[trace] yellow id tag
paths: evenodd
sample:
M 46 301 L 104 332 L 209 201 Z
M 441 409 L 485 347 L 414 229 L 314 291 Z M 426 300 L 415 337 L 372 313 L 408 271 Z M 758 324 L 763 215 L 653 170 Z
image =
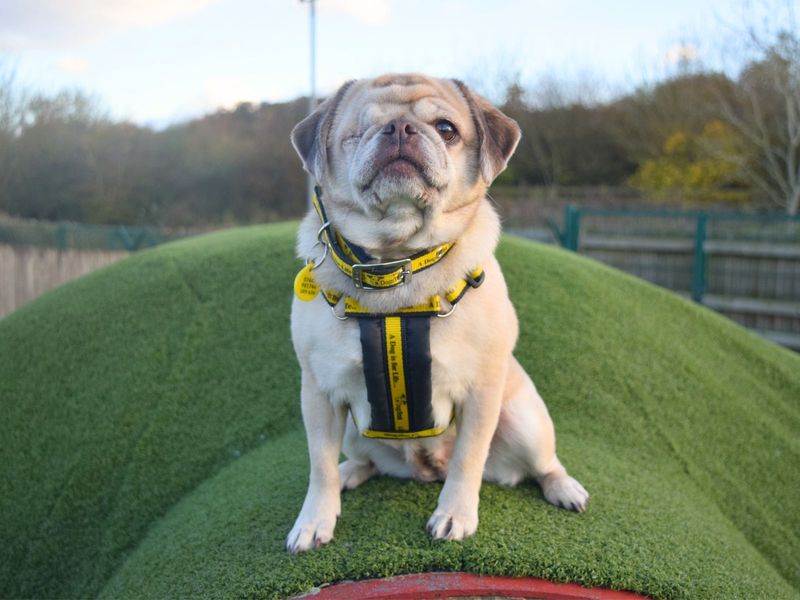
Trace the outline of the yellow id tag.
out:
M 311 301 L 318 295 L 320 288 L 318 284 L 315 280 L 312 271 L 313 267 L 313 263 L 308 263 L 297 275 L 294 282 L 294 292 L 298 299 L 302 301 Z

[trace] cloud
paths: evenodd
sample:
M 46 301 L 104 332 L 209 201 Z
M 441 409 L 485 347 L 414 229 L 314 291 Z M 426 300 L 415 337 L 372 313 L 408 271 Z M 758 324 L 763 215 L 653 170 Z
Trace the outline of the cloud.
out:
M 263 101 L 272 102 L 279 102 L 296 97 L 305 91 L 301 83 L 299 88 L 297 82 L 288 77 L 254 79 L 238 76 L 207 77 L 192 87 L 178 92 L 174 91 L 167 97 L 144 95 L 126 104 L 119 103 L 126 118 L 160 129 L 222 109 L 234 109 L 239 103 L 248 102 L 258 104 Z
M 82 73 L 88 71 L 91 67 L 89 62 L 80 58 L 70 56 L 66 56 L 56 61 L 56 66 L 61 70 L 70 73 Z
M 123 29 L 157 26 L 194 13 L 219 0 L 123 0 L 109 1 L 87 0 L 3 0 L 0 4 L 0 49 L 13 50 L 24 50 L 43 47 L 59 47 L 70 44 L 91 41 Z
M 319 0 L 319 6 L 320 10 L 324 10 L 343 13 L 355 17 L 359 20 L 369 25 L 382 25 L 388 23 L 391 12 L 391 4 L 392 0 Z

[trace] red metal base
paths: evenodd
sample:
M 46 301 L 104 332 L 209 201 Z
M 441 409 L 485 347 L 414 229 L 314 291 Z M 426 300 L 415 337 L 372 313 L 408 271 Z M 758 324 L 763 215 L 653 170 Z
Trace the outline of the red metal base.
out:
M 645 599 L 646 597 L 632 592 L 611 590 L 599 588 L 586 588 L 576 584 L 561 584 L 534 578 L 514 578 L 476 575 L 465 573 L 442 572 L 405 575 L 383 579 L 340 582 L 299 597 L 312 600 L 418 600 L 481 596 L 528 598 L 540 600 L 630 600 Z

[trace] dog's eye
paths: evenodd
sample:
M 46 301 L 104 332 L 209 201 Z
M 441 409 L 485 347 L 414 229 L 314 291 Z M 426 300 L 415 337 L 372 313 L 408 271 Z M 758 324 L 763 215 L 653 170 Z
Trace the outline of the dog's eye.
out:
M 457 130 L 454 125 L 454 124 L 449 121 L 445 120 L 441 120 L 435 123 L 435 127 L 440 136 L 447 142 L 452 141 L 458 134 Z

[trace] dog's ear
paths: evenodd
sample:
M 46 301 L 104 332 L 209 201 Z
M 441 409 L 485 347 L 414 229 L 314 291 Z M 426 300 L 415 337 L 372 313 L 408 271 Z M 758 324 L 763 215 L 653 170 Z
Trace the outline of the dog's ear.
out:
M 454 79 L 454 83 L 462 93 L 470 109 L 477 134 L 479 145 L 479 156 L 480 172 L 487 184 L 491 184 L 494 180 L 506 167 L 521 138 L 521 131 L 517 122 L 503 113 L 482 97 L 474 93 L 462 82 Z
M 304 169 L 317 179 L 321 183 L 327 160 L 327 139 L 331 129 L 337 108 L 349 88 L 356 80 L 351 80 L 342 85 L 334 96 L 330 97 L 320 104 L 318 108 L 294 127 L 291 133 L 291 141 L 293 146 L 303 162 Z

